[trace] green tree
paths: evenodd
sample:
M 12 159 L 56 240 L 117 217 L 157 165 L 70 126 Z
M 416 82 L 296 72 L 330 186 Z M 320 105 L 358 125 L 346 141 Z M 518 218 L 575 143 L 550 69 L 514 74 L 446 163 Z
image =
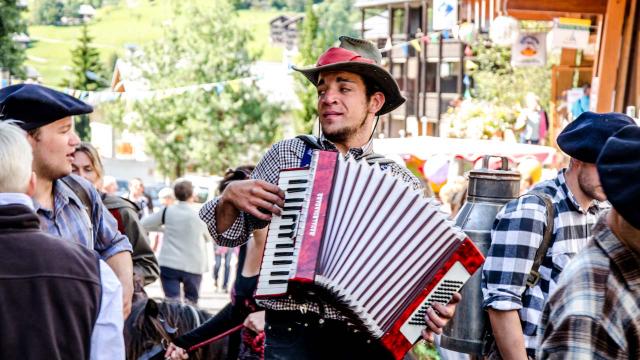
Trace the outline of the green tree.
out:
M 355 35 L 349 18 L 353 5 L 353 0 L 329 0 L 315 6 L 313 0 L 307 0 L 299 49 L 298 63 L 305 66 L 315 64 L 319 56 L 329 47 L 337 41 L 340 35 Z M 313 125 L 317 117 L 317 96 L 315 87 L 301 74 L 296 74 L 296 81 L 297 94 L 302 107 L 295 112 L 296 120 L 296 130 L 305 133 L 312 133 Z
M 24 69 L 22 65 L 26 57 L 24 49 L 13 41 L 12 37 L 17 33 L 26 33 L 27 27 L 25 22 L 22 17 L 22 8 L 18 6 L 16 0 L 0 0 L 0 69 L 5 68 L 9 70 L 13 76 L 24 77 Z
M 532 92 L 537 95 L 543 108 L 549 110 L 551 73 L 552 60 L 547 62 L 547 66 L 541 67 L 511 67 L 511 48 L 496 46 L 488 41 L 482 39 L 473 45 L 475 68 L 468 72 L 474 77 L 475 83 L 474 94 L 476 98 L 487 101 L 496 105 L 512 107 L 516 104 L 522 104 L 527 92 Z
M 64 14 L 64 4 L 58 1 L 44 0 L 34 0 L 31 5 L 32 9 L 31 8 L 32 19 L 33 23 L 43 25 L 54 25 L 59 23 L 61 19 Z
M 307 0 L 305 16 L 302 31 L 300 37 L 298 63 L 307 66 L 315 63 L 318 57 L 321 53 L 318 42 L 323 42 L 319 37 L 319 33 L 318 18 L 314 9 L 313 0 Z M 305 77 L 300 74 L 296 73 L 295 77 L 296 81 L 296 91 L 301 104 L 301 108 L 295 111 L 296 127 L 296 132 L 309 133 L 313 132 L 313 125 L 317 115 L 316 99 L 317 97 L 315 88 Z
M 104 67 L 100 59 L 100 54 L 98 50 L 90 45 L 93 39 L 90 35 L 87 24 L 83 24 L 81 34 L 78 40 L 78 46 L 71 50 L 72 62 L 71 78 L 64 81 L 62 85 L 70 88 L 82 90 L 94 91 L 107 85 L 104 79 L 105 73 Z M 90 140 L 90 132 L 89 119 L 88 115 L 76 116 L 75 121 L 76 130 L 81 139 L 86 141 Z
M 246 45 L 250 39 L 250 32 L 240 25 L 231 5 L 225 1 L 218 1 L 215 7 L 198 5 L 191 3 L 175 4 L 174 21 L 166 26 L 162 38 L 150 45 L 143 56 L 136 63 L 154 88 L 159 90 L 195 84 L 216 84 L 202 89 L 189 87 L 186 91 L 173 93 L 153 92 L 157 96 L 136 103 L 134 108 L 139 116 L 132 129 L 142 134 L 145 140 L 147 153 L 154 157 L 162 173 L 173 178 L 183 175 L 186 170 L 210 173 L 223 173 L 227 168 L 250 162 L 255 162 L 268 146 L 274 142 L 279 134 L 277 120 L 282 111 L 282 105 L 270 103 L 252 80 L 232 81 L 228 80 L 250 77 L 249 66 L 256 58 L 256 54 L 251 54 Z

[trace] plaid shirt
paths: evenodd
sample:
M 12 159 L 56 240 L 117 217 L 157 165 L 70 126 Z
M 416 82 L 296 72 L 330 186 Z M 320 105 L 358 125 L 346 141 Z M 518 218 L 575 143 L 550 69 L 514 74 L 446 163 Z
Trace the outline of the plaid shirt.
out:
M 540 327 L 541 345 L 538 351 L 539 358 L 570 359 L 596 358 L 601 359 L 640 359 L 640 255 L 632 251 L 616 238 L 606 224 L 606 217 L 602 216 L 594 229 L 593 240 L 584 251 L 579 254 L 563 272 L 560 277 L 557 289 L 552 295 L 544 310 Z
M 266 181 L 273 184 L 277 184 L 280 170 L 299 167 L 306 147 L 302 140 L 295 138 L 279 142 L 272 146 L 259 163 L 252 174 L 252 178 Z M 221 246 L 234 247 L 246 242 L 254 229 L 262 228 L 269 224 L 258 219 L 249 214 L 241 213 L 232 226 L 222 234 L 218 234 L 216 227 L 215 212 L 219 199 L 217 198 L 205 204 L 200 211 L 200 217 L 207 225 L 210 233 L 216 242 Z M 302 302 L 289 298 L 260 302 L 264 307 L 275 310 L 289 310 L 312 311 L 333 319 L 342 319 L 341 315 L 333 308 L 324 304 L 323 309 L 315 302 Z M 416 189 L 423 188 L 422 183 L 405 168 L 394 163 L 389 165 L 381 166 L 382 169 L 410 184 Z M 363 148 L 350 148 L 344 159 L 351 157 L 357 160 L 361 159 L 372 152 L 370 145 Z M 337 151 L 336 146 L 324 138 L 321 141 L 325 150 Z
M 132 252 L 132 247 L 127 237 L 118 231 L 116 220 L 104 206 L 99 195 L 92 185 L 82 178 L 75 176 L 76 180 L 84 187 L 91 200 L 93 207 L 90 211 L 93 215 L 93 222 L 90 218 L 82 202 L 73 191 L 59 180 L 54 181 L 53 185 L 54 203 L 54 210 L 44 208 L 34 199 L 34 208 L 40 219 L 42 230 L 52 235 L 67 239 L 72 239 L 88 248 L 94 248 L 105 260 L 118 253 L 125 251 Z
M 492 242 L 486 257 L 482 272 L 483 307 L 499 310 L 519 310 L 527 355 L 534 357 L 537 346 L 537 328 L 543 307 L 549 295 L 555 288 L 559 274 L 575 254 L 587 245 L 591 229 L 605 205 L 594 200 L 588 210 L 582 209 L 568 188 L 565 179 L 565 170 L 561 170 L 555 179 L 543 182 L 535 186 L 534 190 L 543 192 L 551 196 L 555 212 L 551 244 L 539 269 L 540 279 L 536 286 L 531 289 L 525 285 L 533 263 L 536 252 L 542 240 L 546 224 L 546 210 L 545 203 L 535 195 L 521 197 L 508 203 L 496 216 L 491 233 Z

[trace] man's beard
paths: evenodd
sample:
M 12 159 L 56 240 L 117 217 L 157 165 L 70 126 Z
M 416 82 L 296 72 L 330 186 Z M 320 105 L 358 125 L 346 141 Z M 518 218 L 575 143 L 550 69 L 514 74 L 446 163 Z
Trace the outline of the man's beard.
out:
M 39 179 L 45 179 L 51 181 L 53 181 L 71 174 L 71 171 L 67 172 L 63 170 L 56 169 L 46 163 L 42 163 L 40 164 L 34 164 L 34 169 Z
M 336 131 L 332 133 L 325 132 L 323 128 L 323 134 L 326 139 L 334 143 L 344 143 L 348 141 L 353 135 L 358 133 L 365 125 L 367 118 L 366 114 L 360 124 L 356 125 L 352 127 L 345 127 Z
M 607 197 L 603 197 L 603 192 L 601 191 L 599 192 L 597 186 L 587 180 L 586 176 L 584 176 L 582 172 L 578 176 L 578 185 L 583 193 L 587 195 L 591 199 L 601 201 L 605 201 Z

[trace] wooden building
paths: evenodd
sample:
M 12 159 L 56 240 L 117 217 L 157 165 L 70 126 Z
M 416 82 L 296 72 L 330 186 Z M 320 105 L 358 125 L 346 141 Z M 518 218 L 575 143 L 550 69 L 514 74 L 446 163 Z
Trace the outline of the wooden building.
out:
M 378 44 L 379 49 L 391 46 L 391 50 L 383 52 L 383 65 L 389 69 L 399 85 L 403 95 L 407 99 L 406 103 L 388 115 L 381 118 L 378 131 L 387 137 L 397 137 L 404 132 L 407 136 L 432 135 L 439 135 L 441 114 L 447 110 L 449 104 L 461 96 L 464 91 L 463 85 L 464 69 L 464 51 L 465 45 L 456 39 L 438 36 L 427 41 L 425 35 L 434 31 L 430 23 L 432 8 L 432 0 L 359 0 L 355 5 L 362 13 L 361 36 Z M 387 31 L 371 29 L 372 18 L 387 17 Z M 416 46 L 410 45 L 398 46 L 419 38 Z M 376 26 L 380 26 L 380 21 L 375 21 Z
M 494 19 L 500 15 L 507 15 L 520 20 L 550 21 L 560 17 L 589 19 L 592 25 L 590 39 L 592 52 L 572 49 L 562 49 L 560 63 L 552 68 L 551 108 L 549 112 L 551 121 L 550 136 L 552 140 L 561 128 L 559 107 L 568 89 L 588 83 L 592 86 L 591 103 L 594 110 L 600 112 L 616 111 L 624 112 L 630 107 L 640 114 L 640 20 L 640 7 L 637 0 L 459 0 L 458 5 L 459 22 L 471 22 L 478 33 L 488 33 Z M 383 54 L 385 66 L 392 72 L 407 100 L 406 104 L 382 119 L 378 130 L 388 137 L 396 137 L 401 130 L 416 135 L 439 135 L 439 126 L 441 114 L 446 111 L 449 103 L 464 92 L 464 45 L 456 40 L 439 37 L 422 44 L 420 53 L 413 47 L 395 47 L 390 51 Z M 386 47 L 389 38 L 393 45 L 403 43 L 433 32 L 432 26 L 433 0 L 358 0 L 355 5 L 361 12 L 361 35 L 377 43 L 380 49 Z M 371 29 L 370 17 L 387 17 L 386 31 Z
M 598 112 L 625 112 L 629 105 L 637 109 L 640 104 L 640 11 L 637 0 L 567 0 L 563 1 L 543 0 L 509 0 L 505 5 L 505 13 L 520 20 L 550 20 L 560 17 L 590 19 L 592 24 L 591 35 L 594 50 L 591 54 L 573 49 L 562 49 L 560 63 L 552 68 L 550 127 L 550 140 L 555 141 L 556 135 L 561 129 L 559 105 L 563 100 L 564 92 L 574 86 L 576 77 L 579 85 L 591 83 L 591 109 Z

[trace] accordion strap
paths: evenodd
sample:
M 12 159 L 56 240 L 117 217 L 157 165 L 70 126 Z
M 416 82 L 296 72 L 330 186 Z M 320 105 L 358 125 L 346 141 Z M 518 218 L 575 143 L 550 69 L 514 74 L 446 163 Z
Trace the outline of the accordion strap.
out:
M 309 166 L 313 150 L 325 150 L 324 146 L 321 143 L 318 138 L 312 135 L 300 135 L 296 137 L 305 143 L 306 147 L 303 157 L 301 161 L 301 166 L 305 167 Z M 372 152 L 356 160 L 364 159 L 369 165 L 379 164 L 380 166 L 393 164 L 394 161 L 386 158 L 382 155 L 378 154 Z

